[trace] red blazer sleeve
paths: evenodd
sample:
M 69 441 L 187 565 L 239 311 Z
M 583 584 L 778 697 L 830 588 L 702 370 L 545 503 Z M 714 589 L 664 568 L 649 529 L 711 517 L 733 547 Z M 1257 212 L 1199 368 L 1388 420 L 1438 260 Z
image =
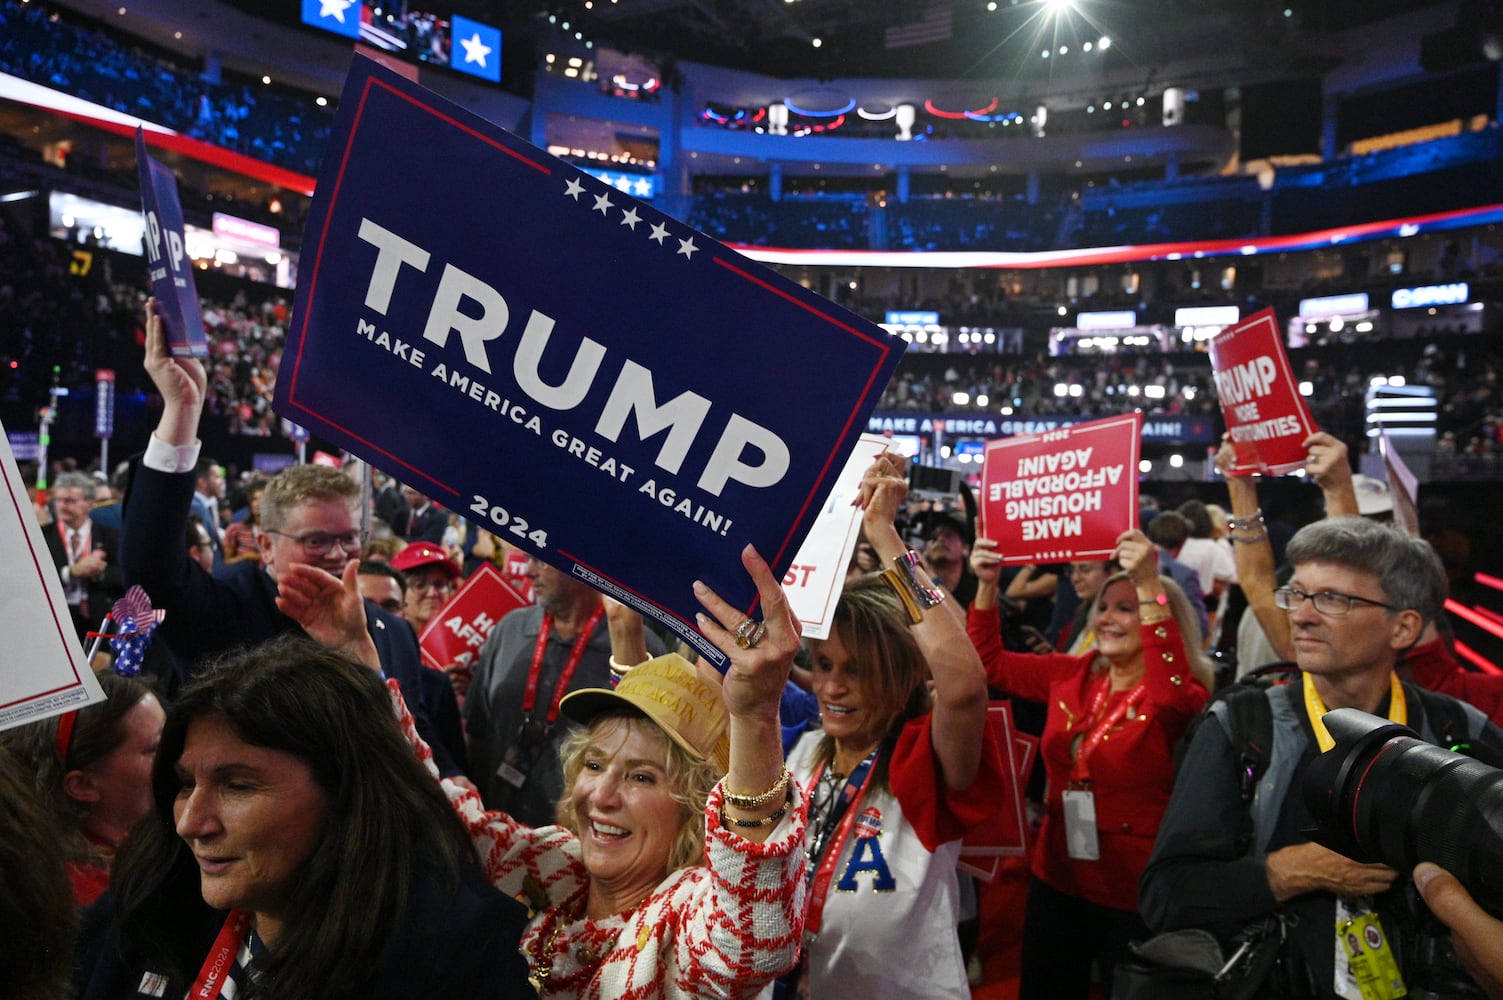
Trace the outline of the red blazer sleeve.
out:
M 1005 649 L 1001 640 L 999 610 L 995 608 L 982 610 L 973 608 L 967 614 L 967 634 L 980 655 L 986 672 L 988 684 L 1006 691 L 1013 696 L 1033 701 L 1047 702 L 1052 684 L 1078 673 L 1083 657 L 1059 653 L 1043 655 L 1011 652 Z
M 889 764 L 889 785 L 902 807 L 903 813 L 926 849 L 932 852 L 945 843 L 959 839 L 988 820 L 999 810 L 1006 788 L 1003 776 L 1003 760 L 990 725 L 984 726 L 981 761 L 975 779 L 966 789 L 958 791 L 948 788 L 940 774 L 938 761 L 933 751 L 931 731 L 932 715 L 926 714 L 906 724 L 900 733 Z

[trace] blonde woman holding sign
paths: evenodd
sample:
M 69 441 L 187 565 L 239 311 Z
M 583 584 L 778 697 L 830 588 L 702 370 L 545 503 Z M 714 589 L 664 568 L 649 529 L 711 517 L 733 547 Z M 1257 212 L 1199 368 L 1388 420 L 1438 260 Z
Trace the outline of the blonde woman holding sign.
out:
M 1081 655 L 1012 653 L 1002 648 L 997 609 L 1001 556 L 993 539 L 978 539 L 971 560 L 980 585 L 968 618 L 968 631 L 985 664 L 989 682 L 1019 697 L 1045 703 L 1049 709 L 1040 746 L 1048 777 L 1047 811 L 1033 855 L 1032 876 L 1024 928 L 1020 999 L 1071 1000 L 1089 995 L 1091 959 L 1100 963 L 1109 994 L 1112 967 L 1131 939 L 1149 936 L 1137 910 L 1137 881 L 1149 857 L 1173 784 L 1172 748 L 1208 696 L 1213 673 L 1201 653 L 1200 629 L 1189 603 L 1175 583 L 1159 575 L 1156 548 L 1140 531 L 1130 530 L 1118 537 L 1115 558 L 1124 570 L 1106 579 L 1093 600 L 1096 648 Z

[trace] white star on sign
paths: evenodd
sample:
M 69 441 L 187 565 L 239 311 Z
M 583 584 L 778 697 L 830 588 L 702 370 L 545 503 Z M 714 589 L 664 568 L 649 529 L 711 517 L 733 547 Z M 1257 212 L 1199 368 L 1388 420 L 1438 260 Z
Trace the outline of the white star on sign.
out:
M 650 180 L 646 178 L 642 178 L 635 182 L 635 194 L 638 196 L 648 196 L 651 192 L 651 184 Z
M 630 179 L 623 175 L 614 182 L 614 187 L 624 193 L 631 194 L 631 184 Z
M 654 224 L 648 237 L 661 245 L 669 233 L 665 225 L 661 224 Z
M 629 208 L 623 214 L 621 224 L 629 227 L 634 231 L 636 224 L 641 221 L 634 208 Z
M 598 211 L 603 215 L 607 215 L 609 209 L 614 206 L 606 193 L 595 196 L 595 203 L 592 210 Z
M 694 245 L 692 237 L 689 239 L 679 239 L 680 248 L 676 253 L 686 256 L 686 258 L 692 259 L 692 254 L 700 248 Z
M 565 194 L 578 202 L 579 196 L 583 191 L 582 184 L 576 179 L 570 179 L 567 184 Z
M 470 38 L 461 40 L 461 45 L 465 51 L 464 63 L 475 63 L 484 68 L 486 67 L 486 58 L 493 50 L 482 42 L 477 31 Z
M 341 23 L 345 23 L 344 13 L 349 7 L 354 5 L 355 0 L 320 0 L 319 18 L 332 17 Z

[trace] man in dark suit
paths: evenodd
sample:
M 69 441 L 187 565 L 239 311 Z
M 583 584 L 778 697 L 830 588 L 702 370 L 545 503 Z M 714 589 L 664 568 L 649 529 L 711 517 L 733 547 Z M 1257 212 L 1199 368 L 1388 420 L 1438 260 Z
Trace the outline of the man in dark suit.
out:
M 410 486 L 403 485 L 402 489 L 407 509 L 396 515 L 391 524 L 393 532 L 410 542 L 425 541 L 441 547 L 448 524 L 448 515 L 428 498 Z
M 98 628 L 100 621 L 125 591 L 124 577 L 119 562 L 119 533 L 92 522 L 90 516 L 95 483 L 87 474 L 72 472 L 60 476 L 50 491 L 56 520 L 42 532 L 55 567 L 59 570 L 74 627 L 82 642 L 89 630 Z
M 292 466 L 272 479 L 261 501 L 261 522 L 256 532 L 263 563 L 232 562 L 217 576 L 208 573 L 187 553 L 186 526 L 195 484 L 194 469 L 198 455 L 197 429 L 205 398 L 206 375 L 198 359 L 170 357 L 154 303 L 148 305 L 145 369 L 164 398 L 164 411 L 143 455 L 134 461 L 124 504 L 122 560 L 127 582 L 141 585 L 156 607 L 168 612 L 158 633 L 191 674 L 205 659 L 230 648 L 298 630 L 323 638 L 284 613 L 279 584 L 286 579 L 338 587 L 346 566 L 359 557 L 363 542 L 359 526 L 360 486 L 337 470 L 322 466 Z M 396 679 L 441 772 L 452 777 L 463 774 L 435 735 L 423 707 L 420 673 L 423 669 L 414 634 L 402 619 L 357 598 L 356 603 L 386 676 Z

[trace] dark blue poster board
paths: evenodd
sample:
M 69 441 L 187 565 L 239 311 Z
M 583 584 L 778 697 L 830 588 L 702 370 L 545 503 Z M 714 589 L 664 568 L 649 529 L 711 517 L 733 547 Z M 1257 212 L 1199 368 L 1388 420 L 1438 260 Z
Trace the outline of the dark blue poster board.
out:
M 757 602 L 739 555 L 749 541 L 783 574 L 900 358 L 903 341 L 368 60 L 354 61 L 305 233 L 301 276 L 274 402 L 280 415 L 310 428 L 513 543 L 668 625 L 718 663 L 724 658 L 695 631 L 692 581 L 702 580 L 749 614 Z
M 184 220 L 173 172 L 148 155 L 143 130 L 138 127 L 135 136 L 135 146 L 146 227 L 146 241 L 150 283 L 162 320 L 169 351 L 177 357 L 208 357 L 209 351 L 193 274 L 193 263 L 186 253 Z

